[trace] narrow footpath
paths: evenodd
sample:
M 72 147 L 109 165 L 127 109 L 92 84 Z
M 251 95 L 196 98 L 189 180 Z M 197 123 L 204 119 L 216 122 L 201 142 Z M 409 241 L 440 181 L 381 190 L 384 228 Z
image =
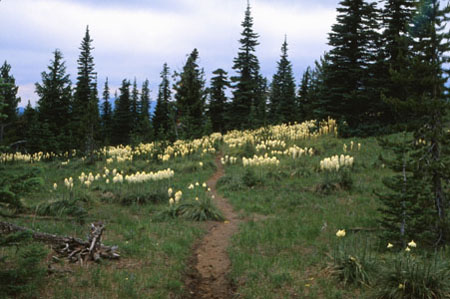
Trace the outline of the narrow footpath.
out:
M 210 222 L 208 232 L 204 237 L 194 248 L 194 252 L 190 261 L 191 265 L 191 272 L 186 280 L 186 286 L 189 298 L 233 298 L 234 294 L 233 287 L 227 277 L 231 267 L 231 263 L 226 249 L 229 247 L 232 235 L 238 231 L 238 226 L 241 221 L 226 198 L 219 196 L 216 189 L 217 182 L 224 174 L 224 169 L 219 156 L 217 156 L 215 162 L 217 166 L 217 170 L 207 182 L 208 186 L 211 188 L 211 192 L 215 197 L 213 201 L 217 208 L 220 209 L 226 220 L 221 222 Z

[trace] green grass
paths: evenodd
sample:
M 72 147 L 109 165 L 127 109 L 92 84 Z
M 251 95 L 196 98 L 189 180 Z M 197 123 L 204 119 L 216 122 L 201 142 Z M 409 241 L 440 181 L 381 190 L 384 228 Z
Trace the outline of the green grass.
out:
M 103 220 L 106 224 L 103 242 L 107 245 L 118 245 L 121 259 L 117 261 L 104 261 L 100 264 L 93 264 L 82 266 L 64 263 L 55 267 L 69 269 L 74 273 L 60 275 L 56 274 L 47 277 L 37 295 L 52 298 L 159 298 L 182 297 L 184 290 L 184 275 L 193 242 L 201 237 L 204 232 L 204 226 L 198 222 L 179 219 L 169 219 L 163 222 L 154 220 L 155 216 L 168 205 L 167 189 L 182 190 L 186 195 L 181 201 L 191 199 L 187 188 L 190 183 L 206 181 L 215 171 L 213 155 L 202 156 L 194 155 L 186 159 L 176 158 L 164 163 L 147 163 L 141 160 L 107 165 L 110 170 L 116 168 L 127 174 L 139 171 L 154 171 L 170 168 L 175 171 L 174 177 L 168 180 L 131 185 L 127 184 L 106 184 L 104 178 L 94 182 L 89 189 L 79 185 L 78 177 L 82 172 L 95 174 L 103 171 L 104 162 L 98 162 L 94 165 L 88 165 L 76 160 L 63 167 L 59 162 L 28 164 L 9 164 L 3 167 L 2 176 L 14 175 L 19 176 L 38 171 L 38 176 L 45 183 L 37 189 L 21 191 L 20 196 L 27 207 L 26 216 L 13 219 L 1 219 L 44 232 L 79 237 L 85 239 L 89 231 L 89 221 Z M 75 218 L 63 219 L 68 215 L 56 215 L 58 220 L 45 219 L 33 216 L 37 207 L 48 202 L 71 198 L 79 198 L 77 204 L 88 212 L 82 223 Z M 72 194 L 64 187 L 64 179 L 72 176 L 75 184 Z M 13 247 L 0 250 L 0 255 L 14 254 Z M 53 190 L 53 185 L 56 181 L 58 185 L 57 191 Z M 198 161 L 203 161 L 203 167 L 199 166 Z M 148 201 L 136 200 L 149 197 Z M 44 262 L 50 261 L 51 255 Z
M 372 191 L 384 189 L 380 179 L 388 174 L 389 170 L 383 168 L 377 158 L 381 150 L 374 139 L 354 139 L 355 146 L 361 142 L 361 150 L 349 150 L 351 141 L 328 136 L 313 140 L 308 140 L 297 143 L 301 147 L 313 147 L 318 153 L 313 157 L 305 156 L 295 160 L 283 156 L 279 167 L 256 167 L 252 170 L 244 169 L 238 165 L 233 165 L 226 168 L 226 176 L 219 182 L 220 190 L 244 216 L 264 215 L 266 217 L 252 217 L 259 220 L 244 223 L 239 232 L 233 239 L 233 244 L 229 251 L 232 260 L 233 268 L 231 276 L 243 298 L 289 298 L 293 297 L 324 298 L 365 298 L 361 290 L 353 287 L 345 287 L 332 277 L 330 265 L 332 261 L 331 254 L 336 231 L 343 228 L 377 228 L 378 202 Z M 331 155 L 343 154 L 343 143 L 348 145 L 347 154 L 355 157 L 355 164 L 349 175 L 353 183 L 350 190 L 337 188 L 328 194 L 318 192 L 318 186 L 323 183 L 324 173 L 319 171 L 320 160 Z M 362 235 L 366 238 L 375 238 L 374 233 L 347 233 L 347 238 L 353 238 Z M 254 184 L 245 183 L 250 172 L 253 177 Z

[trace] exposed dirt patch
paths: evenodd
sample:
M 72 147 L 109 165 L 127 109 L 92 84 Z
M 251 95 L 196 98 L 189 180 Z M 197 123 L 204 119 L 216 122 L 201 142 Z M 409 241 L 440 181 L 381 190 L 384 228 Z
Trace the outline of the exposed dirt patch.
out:
M 224 170 L 220 160 L 220 155 L 216 159 L 217 170 L 213 176 L 206 182 L 211 189 L 211 193 L 215 196 L 214 203 L 222 212 L 226 220 L 223 222 L 212 222 L 208 223 L 208 232 L 203 239 L 198 242 L 194 247 L 194 253 L 190 260 L 191 266 L 191 271 L 185 281 L 188 298 L 232 298 L 234 295 L 234 289 L 227 276 L 231 268 L 231 263 L 227 251 L 232 235 L 238 231 L 238 227 L 241 220 L 226 199 L 217 194 L 216 185 L 219 178 L 223 176 Z

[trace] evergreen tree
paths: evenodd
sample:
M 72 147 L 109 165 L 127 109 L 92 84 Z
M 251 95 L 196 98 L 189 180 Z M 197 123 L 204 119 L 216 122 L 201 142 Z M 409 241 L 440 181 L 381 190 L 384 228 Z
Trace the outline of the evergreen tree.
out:
M 135 78 L 133 82 L 131 96 L 131 104 L 132 124 L 132 130 L 135 131 L 138 129 L 139 109 L 138 110 L 139 98 L 139 93 L 137 85 L 136 78 Z
M 307 67 L 302 76 L 301 82 L 298 93 L 298 114 L 297 121 L 302 122 L 305 120 L 312 119 L 312 115 L 310 99 L 311 81 L 311 68 Z
M 293 74 L 291 62 L 288 59 L 288 53 L 287 55 L 288 46 L 286 38 L 281 49 L 282 52 L 280 60 L 278 63 L 277 71 L 272 80 L 270 96 L 269 117 L 272 123 L 276 124 L 292 122 L 296 120 L 297 116 L 295 88 L 295 80 Z
M 345 126 L 340 125 L 341 133 L 365 135 L 373 133 L 374 129 L 370 127 L 377 118 L 381 101 L 379 96 L 375 96 L 377 86 L 375 73 L 379 65 L 378 57 L 374 54 L 379 43 L 378 26 L 378 13 L 375 2 L 369 4 L 362 0 L 342 0 L 338 9 L 337 23 L 332 27 L 332 31 L 329 35 L 329 44 L 332 48 L 328 54 L 325 78 L 325 93 L 319 104 L 324 107 L 320 118 L 332 117 L 348 124 L 349 132 L 344 132 Z
M 211 78 L 211 86 L 209 89 L 209 116 L 213 132 L 218 132 L 225 133 L 225 125 L 227 105 L 226 88 L 231 86 L 227 78 L 227 72 L 220 68 L 212 72 L 215 76 Z
M 120 92 L 119 98 L 116 101 L 114 113 L 114 128 L 113 132 L 112 137 L 113 144 L 117 145 L 120 144 L 125 145 L 129 144 L 132 131 L 133 127 L 133 117 L 131 105 L 130 87 L 130 83 L 128 80 L 124 79 L 121 86 L 119 90 Z
M 112 132 L 113 124 L 113 117 L 112 108 L 110 102 L 109 103 L 110 97 L 110 92 L 108 79 L 107 77 L 104 85 L 103 96 L 103 100 L 101 112 L 101 118 L 102 130 L 103 142 L 108 145 L 111 141 Z
M 424 244 L 435 246 L 444 246 L 449 243 L 449 224 L 447 214 L 449 192 L 448 187 L 450 175 L 450 158 L 449 145 L 450 135 L 444 128 L 444 119 L 449 107 L 448 91 L 445 85 L 448 80 L 448 70 L 443 68 L 449 61 L 448 54 L 450 47 L 448 42 L 449 34 L 443 32 L 449 19 L 450 8 L 441 9 L 438 0 L 423 0 L 418 3 L 418 8 L 413 18 L 410 32 L 413 55 L 409 56 L 408 68 L 403 68 L 398 71 L 392 71 L 393 77 L 393 82 L 407 82 L 406 89 L 406 98 L 389 98 L 388 101 L 400 115 L 413 116 L 407 124 L 407 129 L 413 131 L 413 139 L 406 154 L 411 159 L 410 176 L 411 184 L 417 188 L 406 188 L 398 185 L 388 186 L 392 189 L 392 193 L 402 193 L 405 204 L 394 216 L 386 221 L 385 227 L 392 233 L 403 234 L 391 228 L 399 226 L 400 215 L 411 215 L 415 222 L 411 223 L 406 222 L 406 229 Z M 383 202 L 388 209 L 396 204 L 396 198 L 392 196 Z M 393 148 L 401 146 L 393 144 Z M 414 211 L 411 206 L 417 207 Z
M 76 147 L 91 155 L 94 147 L 94 133 L 97 132 L 99 125 L 98 104 L 96 76 L 94 69 L 94 63 L 92 53 L 93 48 L 91 45 L 93 40 L 91 39 L 88 26 L 86 32 L 81 44 L 80 50 L 81 50 L 78 62 L 78 73 L 76 86 L 74 95 L 73 108 L 73 125 L 72 129 L 75 140 Z
M 141 91 L 141 95 L 138 107 L 138 113 L 139 121 L 138 119 L 139 129 L 139 135 L 143 142 L 151 142 L 153 134 L 150 119 L 150 95 L 149 82 L 147 78 L 143 83 Z
M 229 116 L 230 124 L 232 128 L 243 129 L 255 127 L 256 117 L 260 114 L 265 114 L 265 105 L 262 88 L 265 83 L 260 74 L 260 68 L 258 59 L 255 54 L 255 47 L 259 44 L 257 40 L 259 36 L 253 30 L 253 19 L 251 15 L 251 9 L 248 3 L 244 20 L 242 23 L 243 30 L 241 34 L 240 45 L 238 55 L 234 60 L 233 68 L 236 72 L 237 76 L 230 77 L 234 87 L 232 103 Z
M 203 135 L 204 119 L 205 92 L 204 87 L 203 71 L 199 69 L 197 62 L 199 54 L 196 48 L 194 49 L 188 58 L 182 72 L 178 75 L 179 79 L 174 85 L 177 115 L 177 122 L 179 125 L 181 137 L 188 138 L 198 138 Z
M 39 121 L 49 129 L 48 135 L 52 136 L 54 146 L 50 151 L 67 151 L 71 150 L 71 142 L 68 123 L 70 122 L 71 99 L 72 95 L 71 86 L 71 82 L 68 74 L 66 74 L 66 68 L 62 53 L 58 50 L 55 50 L 53 59 L 48 67 L 48 72 L 41 72 L 42 83 L 36 83 L 36 92 L 39 97 L 37 104 L 37 109 L 39 113 Z
M 17 106 L 20 101 L 20 97 L 17 97 L 18 87 L 15 83 L 15 78 L 10 74 L 11 66 L 5 61 L 3 65 L 0 68 L 0 96 L 3 100 L 3 106 L 0 111 L 0 114 L 7 115 L 0 122 L 0 144 L 4 141 L 5 136 L 7 136 L 10 130 L 9 129 L 14 123 L 17 119 Z
M 154 127 L 155 138 L 160 140 L 166 138 L 170 133 L 169 131 L 172 127 L 172 122 L 170 108 L 171 93 L 169 75 L 169 68 L 166 62 L 163 66 L 163 69 L 160 76 L 162 80 L 159 86 L 158 92 L 157 101 L 154 114 L 152 119 L 153 129 Z

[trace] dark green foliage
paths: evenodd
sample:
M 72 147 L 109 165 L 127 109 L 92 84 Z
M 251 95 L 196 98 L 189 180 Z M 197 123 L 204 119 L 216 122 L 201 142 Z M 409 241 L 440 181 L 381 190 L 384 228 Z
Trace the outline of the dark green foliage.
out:
M 171 135 L 171 129 L 175 127 L 171 103 L 171 90 L 169 78 L 169 68 L 165 62 L 161 75 L 162 80 L 159 86 L 157 101 L 154 114 L 152 120 L 154 130 L 155 138 L 159 140 L 164 139 Z
M 131 93 L 130 104 L 131 115 L 132 123 L 132 132 L 136 132 L 138 130 L 139 110 L 139 106 L 138 108 L 139 102 L 139 93 L 137 85 L 136 78 L 135 78 L 133 82 Z
M 390 144 L 391 148 L 399 148 L 403 153 L 401 158 L 404 162 L 407 156 L 406 170 L 411 172 L 411 185 L 400 184 L 400 180 L 395 184 L 388 185 L 394 192 L 402 194 L 407 208 L 415 207 L 414 219 L 421 225 L 414 232 L 420 237 L 423 244 L 438 246 L 445 246 L 450 240 L 450 227 L 447 214 L 449 193 L 448 188 L 448 180 L 450 176 L 450 154 L 448 150 L 449 136 L 444 125 L 444 120 L 449 107 L 448 102 L 448 91 L 445 85 L 448 79 L 448 71 L 444 66 L 449 61 L 447 55 L 450 49 L 448 41 L 449 34 L 443 32 L 447 21 L 450 8 L 441 9 L 438 1 L 419 1 L 417 11 L 413 17 L 410 32 L 411 37 L 410 42 L 414 57 L 406 57 L 408 68 L 403 68 L 398 71 L 392 71 L 393 77 L 393 82 L 408 82 L 404 87 L 406 92 L 402 98 L 390 98 L 386 101 L 404 118 L 410 118 L 406 129 L 414 132 L 410 148 L 402 148 L 401 144 Z M 389 205 L 395 205 L 394 201 L 399 199 L 391 197 Z M 398 222 L 391 221 L 391 227 L 399 227 Z M 391 167 L 396 171 L 400 171 L 394 163 Z M 398 213 L 397 219 L 401 217 Z
M 378 86 L 375 81 L 377 69 L 379 65 L 378 57 L 375 52 L 380 43 L 379 37 L 378 12 L 375 3 L 367 3 L 362 0 L 345 0 L 340 2 L 340 6 L 337 10 L 338 12 L 337 23 L 332 27 L 332 31 L 329 35 L 329 44 L 332 48 L 329 52 L 327 57 L 327 65 L 324 80 L 324 92 L 319 104 L 323 108 L 318 118 L 325 118 L 329 116 L 348 124 L 348 132 L 344 126 L 340 126 L 342 134 L 353 134 L 364 135 L 373 134 L 377 129 L 377 123 L 382 102 L 379 96 Z
M 113 116 L 111 104 L 109 102 L 110 97 L 110 93 L 108 81 L 108 77 L 106 79 L 103 92 L 103 102 L 101 108 L 101 119 L 102 135 L 103 143 L 107 145 L 109 145 L 111 141 L 112 136 L 113 124 Z
M 3 65 L 0 68 L 0 96 L 2 104 L 0 106 L 0 143 L 2 143 L 6 137 L 11 140 L 12 136 L 8 136 L 11 130 L 10 129 L 12 125 L 17 119 L 17 106 L 20 101 L 20 97 L 17 97 L 18 87 L 15 82 L 15 78 L 10 74 L 11 66 L 5 61 Z
M 145 80 L 142 86 L 141 95 L 140 100 L 138 104 L 138 125 L 137 134 L 140 138 L 142 142 L 150 142 L 153 138 L 153 133 L 151 124 L 150 119 L 150 111 L 149 113 L 150 105 L 150 96 L 149 81 Z
M 209 115 L 212 127 L 213 132 L 218 132 L 225 133 L 225 128 L 226 112 L 228 107 L 227 98 L 225 91 L 226 88 L 231 86 L 227 78 L 227 74 L 224 70 L 219 68 L 212 73 L 216 76 L 211 78 L 211 86 L 209 89 Z
M 295 81 L 293 74 L 291 62 L 289 61 L 287 52 L 288 48 L 287 41 L 285 40 L 281 49 L 282 52 L 280 60 L 278 63 L 277 71 L 272 80 L 270 93 L 269 116 L 270 122 L 276 124 L 294 122 L 298 116 L 298 112 L 296 108 Z M 304 90 L 305 98 L 307 90 Z M 308 85 L 308 82 L 304 83 Z M 305 89 L 307 89 L 306 85 Z
M 205 83 L 203 77 L 203 71 L 199 69 L 197 62 L 199 54 L 196 48 L 191 52 L 182 71 L 178 76 L 179 80 L 174 85 L 177 114 L 176 117 L 179 137 L 184 138 L 198 138 L 203 136 L 204 120 L 204 116 L 203 114 L 205 102 L 205 92 L 204 87 Z
M 241 34 L 240 45 L 238 55 L 234 60 L 233 68 L 238 75 L 231 77 L 234 89 L 232 102 L 228 117 L 230 121 L 230 128 L 237 129 L 241 129 L 254 128 L 258 122 L 264 122 L 264 119 L 260 118 L 265 116 L 265 99 L 264 80 L 260 74 L 260 67 L 258 59 L 255 54 L 255 47 L 259 44 L 257 40 L 259 36 L 253 30 L 253 19 L 251 16 L 250 5 L 248 5 L 245 13 L 245 17 L 242 23 L 243 30 Z
M 9 265 L 5 266 L 4 257 L 0 257 L 0 264 L 3 264 L 0 273 L 0 298 L 20 297 L 33 298 L 38 296 L 37 291 L 45 276 L 46 270 L 41 264 L 41 262 L 47 254 L 47 252 L 40 244 L 31 244 L 27 245 L 22 242 L 25 240 L 29 240 L 30 236 L 29 234 L 18 234 L 11 236 L 7 236 L 6 238 L 0 237 L 0 246 L 15 244 L 21 242 L 16 260 L 17 264 L 14 268 Z
M 164 202 L 168 200 L 167 194 L 166 190 L 158 189 L 153 189 L 149 192 L 144 192 L 137 190 L 129 190 L 125 193 L 119 195 L 121 204 L 125 205 L 138 204 L 140 205 L 145 204 L 150 204 L 148 203 L 154 204 Z
M 113 144 L 118 145 L 118 144 L 127 145 L 130 141 L 133 125 L 134 125 L 131 105 L 130 88 L 130 83 L 128 80 L 124 79 L 120 88 L 120 94 L 118 99 L 116 99 L 114 114 L 114 124 L 113 129 L 112 140 Z
M 66 68 L 62 53 L 58 50 L 55 50 L 53 59 L 48 67 L 48 72 L 41 72 L 42 83 L 36 83 L 36 92 L 39 97 L 37 106 L 39 121 L 42 130 L 47 130 L 44 135 L 49 135 L 53 137 L 51 143 L 51 148 L 41 148 L 45 151 L 61 152 L 70 151 L 73 147 L 69 132 L 70 116 L 72 91 L 71 90 L 71 82 L 68 74 L 66 74 Z M 46 140 L 47 144 L 50 141 Z
M 76 147 L 81 150 L 90 155 L 94 149 L 95 145 L 95 132 L 98 132 L 99 124 L 99 118 L 97 90 L 97 75 L 94 70 L 94 62 L 92 52 L 93 48 L 88 26 L 86 32 L 81 44 L 80 49 L 81 51 L 78 60 L 78 73 L 74 96 L 72 113 L 73 113 L 72 131 Z

